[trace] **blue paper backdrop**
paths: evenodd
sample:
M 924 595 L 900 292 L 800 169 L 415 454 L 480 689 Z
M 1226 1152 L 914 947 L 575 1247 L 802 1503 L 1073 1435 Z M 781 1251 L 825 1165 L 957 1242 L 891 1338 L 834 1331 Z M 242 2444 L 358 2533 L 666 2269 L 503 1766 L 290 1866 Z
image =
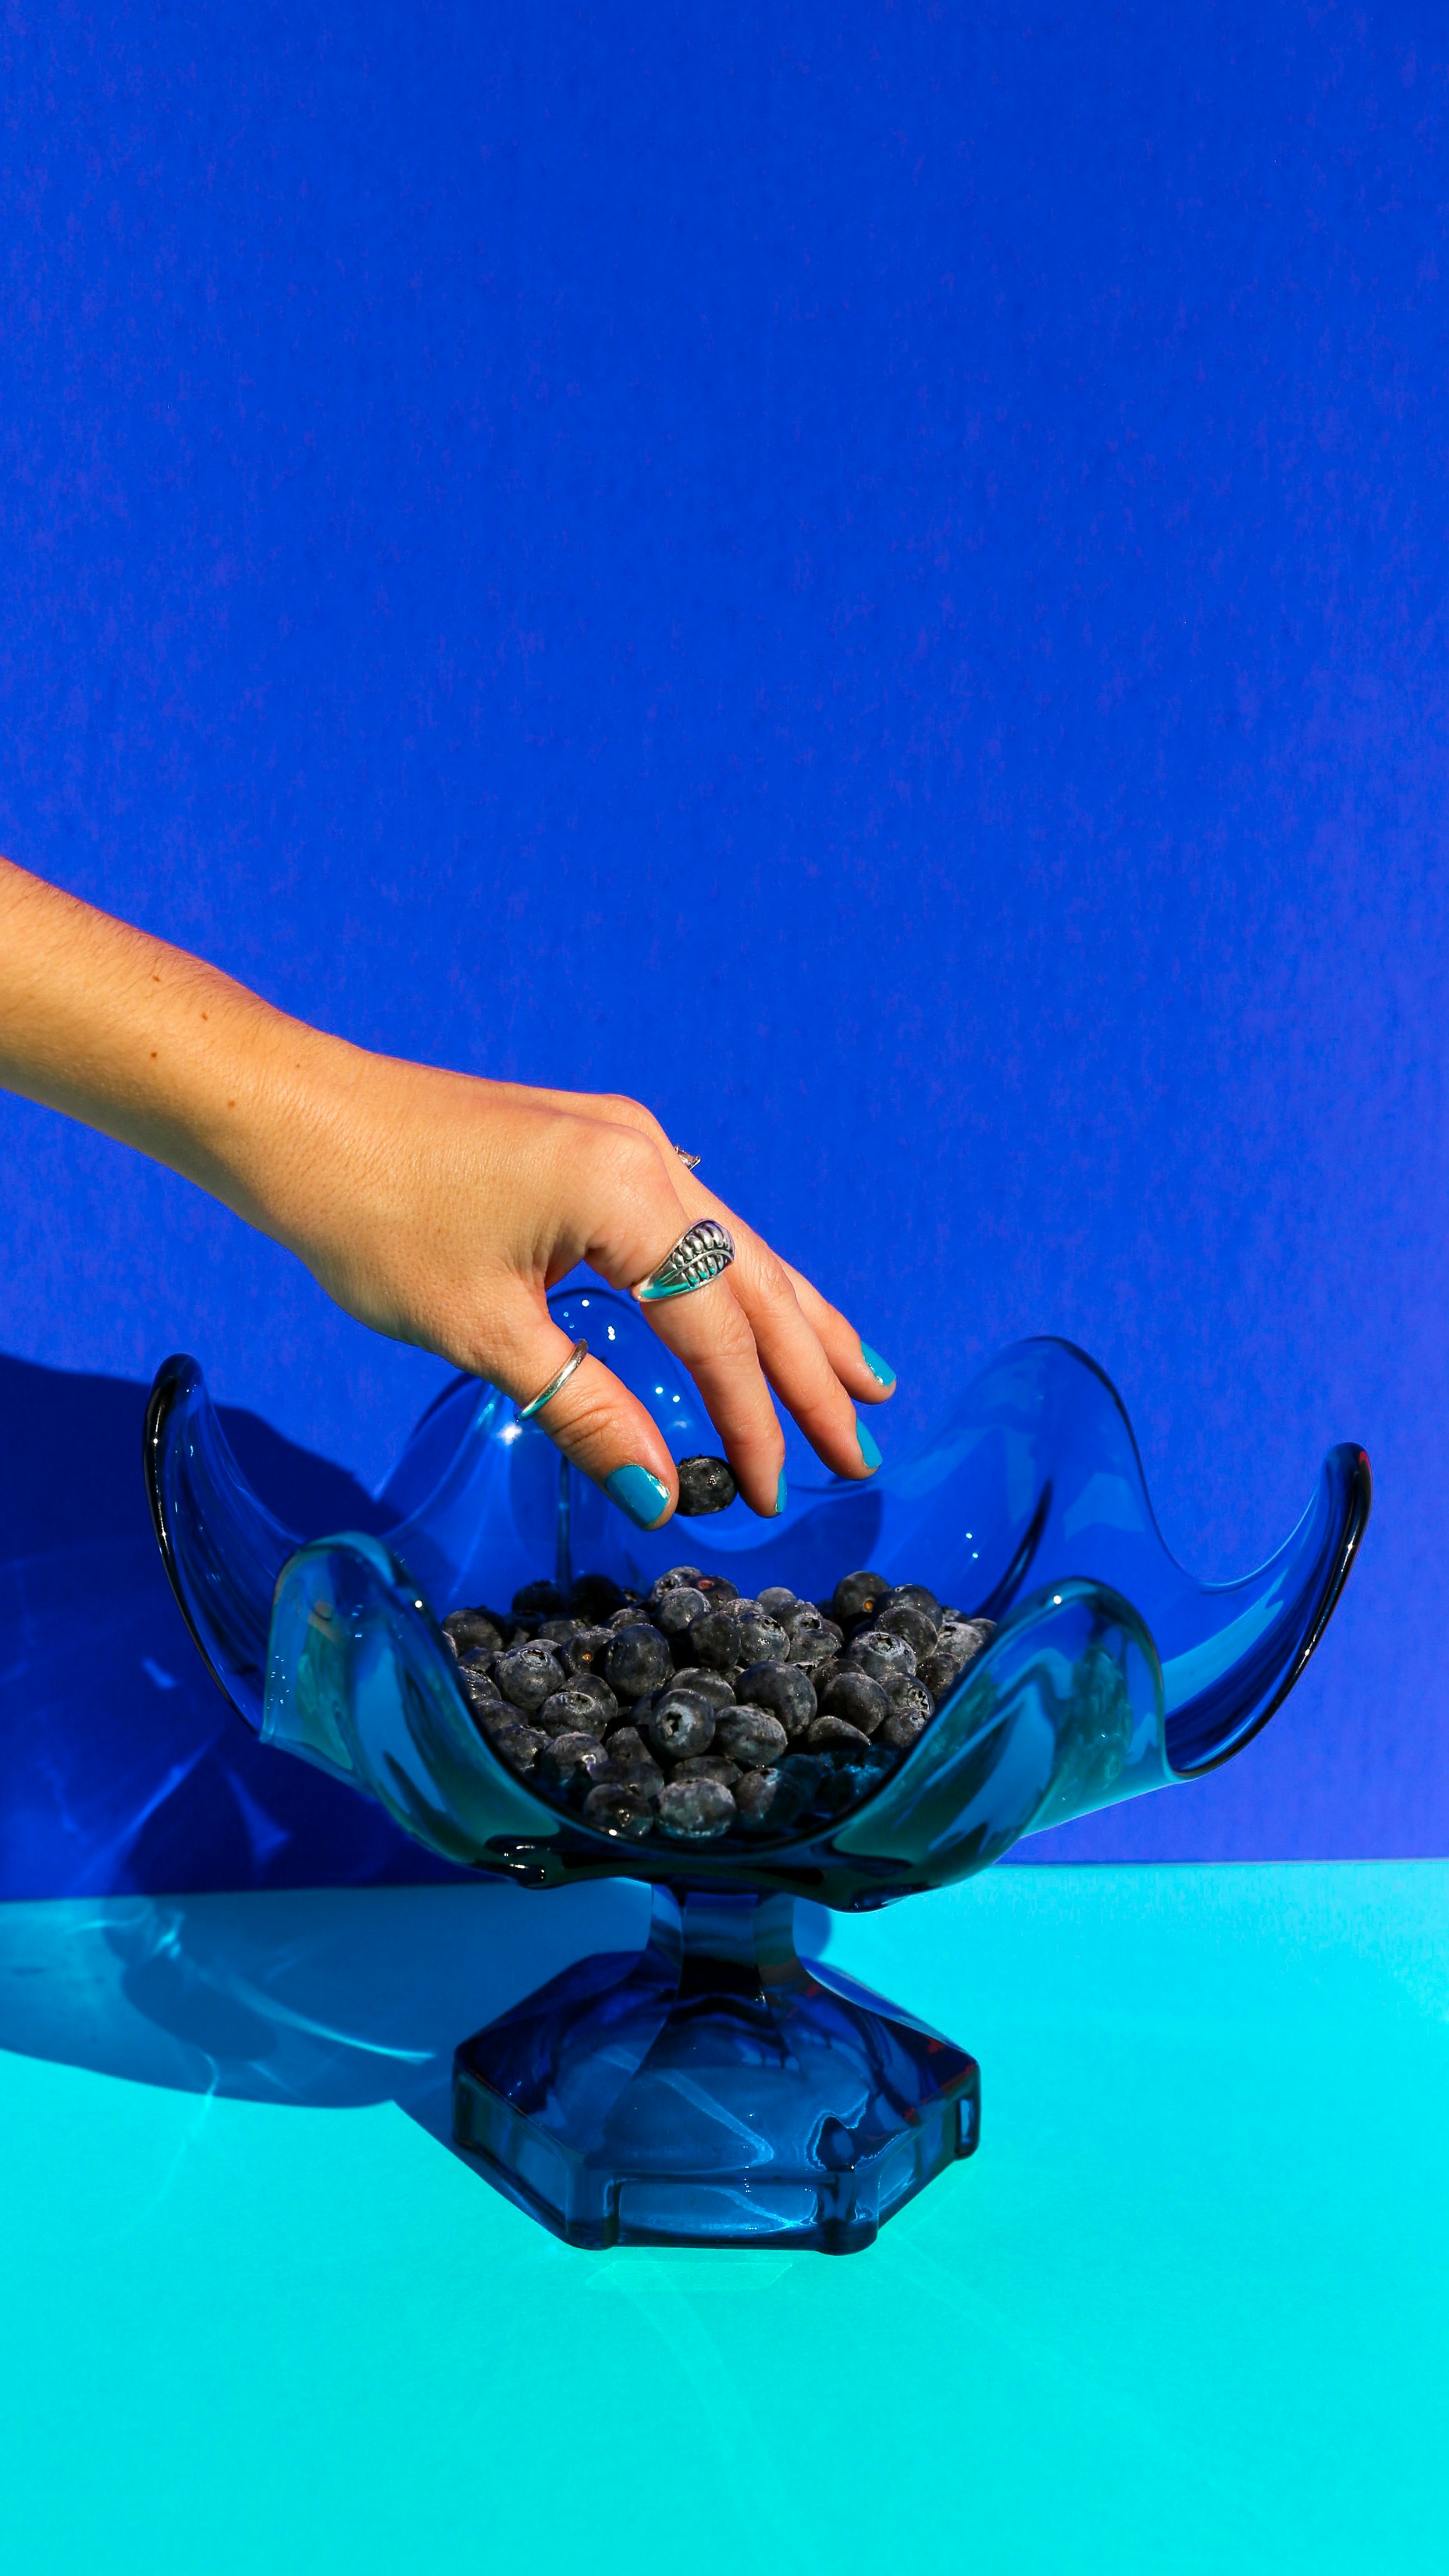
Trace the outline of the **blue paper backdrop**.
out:
M 634 1090 L 898 1364 L 897 1447 L 1000 1339 L 1054 1329 L 1089 1347 L 1123 1388 L 1170 1543 L 1201 1572 L 1236 1574 L 1286 1534 L 1332 1438 L 1361 1437 L 1380 1480 L 1367 1550 L 1319 1661 L 1267 1738 L 1221 1776 L 1050 1837 L 1032 1855 L 1418 1853 L 1449 1844 L 1449 1763 L 1442 1712 L 1446 906 L 1446 20 L 1429 5 L 885 5 L 551 8 L 182 4 L 9 9 L 5 20 L 0 485 L 0 845 L 67 886 L 204 951 L 288 1007 L 369 1044 L 499 1075 Z M 222 1395 L 371 1486 L 442 1371 L 351 1326 L 291 1262 L 182 1184 L 31 1106 L 0 1101 L 0 1344 L 17 1361 L 141 1382 L 175 1345 L 198 1352 Z M 14 1724 L 37 1725 L 16 1636 L 51 1580 L 21 1512 L 7 1653 Z M 13 1494 L 34 1473 L 47 1382 L 15 1370 L 0 1450 Z M 159 1594 L 152 1659 L 173 1685 L 191 1650 Z

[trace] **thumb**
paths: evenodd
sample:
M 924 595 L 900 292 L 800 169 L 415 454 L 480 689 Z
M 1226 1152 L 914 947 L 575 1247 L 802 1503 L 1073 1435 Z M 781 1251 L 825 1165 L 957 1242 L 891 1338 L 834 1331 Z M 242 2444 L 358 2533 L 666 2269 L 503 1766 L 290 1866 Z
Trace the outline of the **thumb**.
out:
M 673 1511 L 678 1493 L 677 1471 L 661 1433 L 645 1408 L 603 1362 L 590 1353 L 534 1418 L 566 1457 L 597 1483 L 639 1529 L 660 1527 Z M 522 1408 L 538 1394 L 568 1361 L 575 1346 L 546 1313 L 530 1309 L 512 1318 L 506 1363 L 492 1374 Z

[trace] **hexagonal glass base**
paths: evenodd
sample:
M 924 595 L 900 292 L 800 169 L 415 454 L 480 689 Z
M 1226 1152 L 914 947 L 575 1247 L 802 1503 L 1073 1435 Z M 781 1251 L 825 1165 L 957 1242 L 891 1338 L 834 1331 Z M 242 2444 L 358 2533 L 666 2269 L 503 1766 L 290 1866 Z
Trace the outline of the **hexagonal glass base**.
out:
M 650 1938 L 642 1952 L 589 1957 L 461 2045 L 454 2062 L 454 2138 L 461 2153 L 516 2202 L 573 2245 L 795 2246 L 842 2254 L 867 2247 L 883 2222 L 949 2163 L 974 2151 L 979 2133 L 979 2071 L 973 2058 L 845 1978 L 798 1958 L 793 1939 L 793 1898 L 656 1888 Z

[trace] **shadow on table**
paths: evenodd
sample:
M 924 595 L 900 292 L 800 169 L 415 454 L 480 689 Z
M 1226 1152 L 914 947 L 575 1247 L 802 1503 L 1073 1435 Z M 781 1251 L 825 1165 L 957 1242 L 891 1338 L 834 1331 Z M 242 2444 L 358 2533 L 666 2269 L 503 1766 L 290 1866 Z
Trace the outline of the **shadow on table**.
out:
M 647 1934 L 650 1892 L 636 1882 L 615 1881 L 540 1895 L 494 1884 L 79 1899 L 0 1905 L 0 2049 L 176 2090 L 316 2109 L 395 2101 L 434 2135 L 449 2140 L 451 2060 L 457 2042 L 577 1959 L 596 1950 L 637 1950 Z M 811 1904 L 800 1931 L 817 1956 L 825 1947 L 829 1917 Z
M 0 2048 L 182 2091 L 318 2109 L 394 2100 L 436 2134 L 448 2136 L 448 2092 L 453 2048 L 483 2023 L 589 1950 L 638 1948 L 647 1927 L 648 1891 L 634 1884 L 612 1883 L 539 1896 L 496 1885 L 107 1898 L 0 1905 Z

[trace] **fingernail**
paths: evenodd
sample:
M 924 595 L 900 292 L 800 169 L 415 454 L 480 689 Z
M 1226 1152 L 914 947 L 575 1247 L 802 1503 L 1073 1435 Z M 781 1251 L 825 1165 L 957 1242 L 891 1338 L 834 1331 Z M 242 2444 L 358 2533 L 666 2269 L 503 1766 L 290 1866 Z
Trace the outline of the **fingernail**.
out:
M 862 1340 L 860 1346 L 862 1356 L 871 1373 L 881 1385 L 895 1384 L 896 1373 L 883 1358 Z
M 785 1510 L 787 1499 L 787 1481 L 786 1474 L 782 1469 L 778 1481 L 774 1509 L 775 1516 L 781 1516 Z
M 613 1471 L 604 1481 L 604 1489 L 612 1500 L 641 1529 L 650 1529 L 657 1524 L 667 1507 L 669 1499 L 667 1489 L 660 1480 L 639 1465 L 629 1463 Z
M 882 1454 L 870 1432 L 864 1425 L 857 1421 L 857 1437 L 862 1459 L 868 1470 L 873 1471 L 879 1468 L 882 1463 Z

